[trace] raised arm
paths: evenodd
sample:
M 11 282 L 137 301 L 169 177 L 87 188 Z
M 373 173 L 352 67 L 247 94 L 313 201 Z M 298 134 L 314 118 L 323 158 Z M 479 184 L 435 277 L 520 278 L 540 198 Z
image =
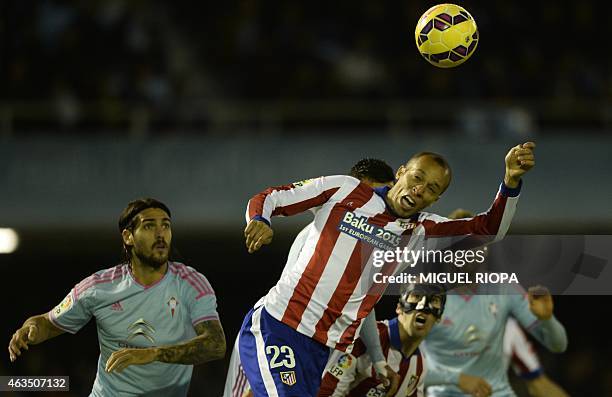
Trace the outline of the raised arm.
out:
M 21 328 L 14 333 L 9 343 L 8 349 L 11 362 L 14 362 L 21 354 L 21 349 L 29 350 L 29 345 L 35 345 L 57 336 L 65 332 L 61 329 L 55 326 L 49 319 L 47 314 L 42 314 L 28 318 L 24 323 Z
M 522 182 L 520 178 L 535 165 L 535 159 L 533 151 L 536 143 L 529 142 L 513 147 L 505 156 L 505 173 L 503 181 L 490 209 L 471 218 L 455 219 L 450 219 L 431 214 L 424 214 L 423 225 L 428 236 L 450 236 L 473 235 L 490 236 L 495 241 L 502 239 L 505 235 L 509 227 L 515 211 Z
M 548 349 L 552 352 L 559 353 L 566 350 L 568 342 L 567 334 L 565 328 L 555 317 L 553 313 L 554 309 L 553 298 L 547 289 L 539 286 L 529 288 L 527 296 L 519 295 L 512 295 L 513 304 L 511 308 L 513 315 L 526 330 Z

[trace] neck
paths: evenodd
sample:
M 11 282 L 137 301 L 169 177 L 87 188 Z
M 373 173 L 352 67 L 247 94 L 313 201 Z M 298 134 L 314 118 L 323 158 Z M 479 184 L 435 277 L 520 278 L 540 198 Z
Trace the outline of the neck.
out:
M 409 335 L 401 325 L 399 327 L 399 334 L 402 347 L 402 352 L 406 358 L 414 353 L 418 346 L 425 337 L 413 337 Z
M 166 273 L 168 268 L 168 262 L 165 263 L 157 269 L 142 263 L 138 258 L 134 257 L 130 260 L 130 265 L 134 279 L 139 283 L 143 285 L 148 286 L 156 283 L 162 279 Z

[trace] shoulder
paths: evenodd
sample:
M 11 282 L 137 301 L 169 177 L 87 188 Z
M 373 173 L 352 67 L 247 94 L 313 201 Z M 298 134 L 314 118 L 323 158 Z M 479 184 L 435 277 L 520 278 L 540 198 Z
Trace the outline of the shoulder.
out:
M 113 286 L 119 282 L 124 278 L 128 276 L 129 270 L 128 264 L 123 263 L 110 268 L 101 270 L 85 278 L 74 287 L 74 291 L 75 299 L 77 300 L 81 297 L 92 295 L 96 290 L 105 289 Z
M 196 300 L 208 295 L 215 295 L 213 288 L 205 276 L 192 267 L 179 262 L 169 262 L 168 270 L 175 277 L 179 284 L 185 288 L 185 292 L 190 295 L 195 295 Z

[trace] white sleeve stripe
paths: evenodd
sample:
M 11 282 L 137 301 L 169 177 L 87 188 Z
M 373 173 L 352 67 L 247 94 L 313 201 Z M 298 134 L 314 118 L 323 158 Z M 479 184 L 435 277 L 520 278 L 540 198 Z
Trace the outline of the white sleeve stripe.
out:
M 515 212 L 518 200 L 518 196 L 516 197 L 505 197 L 506 201 L 504 207 L 504 209 L 498 230 L 495 238 L 493 242 L 501 240 L 506 234 L 509 228 Z

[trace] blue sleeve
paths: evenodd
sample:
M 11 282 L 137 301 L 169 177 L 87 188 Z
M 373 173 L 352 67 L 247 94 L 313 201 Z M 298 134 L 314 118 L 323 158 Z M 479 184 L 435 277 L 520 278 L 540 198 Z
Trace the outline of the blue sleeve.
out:
M 89 322 L 93 314 L 90 307 L 92 307 L 91 302 L 95 298 L 94 287 L 92 287 L 77 296 L 75 287 L 72 289 L 60 304 L 58 304 L 55 308 L 48 312 L 48 317 L 52 324 L 65 331 L 73 334 L 79 331 L 85 325 Z

